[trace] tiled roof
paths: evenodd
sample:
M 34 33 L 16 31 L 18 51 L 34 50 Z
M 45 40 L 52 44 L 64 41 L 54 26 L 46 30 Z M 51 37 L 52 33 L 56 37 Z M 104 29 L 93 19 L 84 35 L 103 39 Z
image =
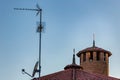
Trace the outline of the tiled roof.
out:
M 103 49 L 95 46 L 96 47 L 89 47 L 78 52 L 77 55 L 79 57 L 81 53 L 93 51 L 97 51 L 109 53 L 108 54 L 110 57 L 112 55 L 111 52 Z
M 97 74 L 89 73 L 79 69 L 68 69 L 66 70 L 60 71 L 55 73 L 44 76 L 43 76 L 39 79 L 40 78 L 35 78 L 32 80 L 120 80 L 120 79 L 115 78 L 103 75 L 99 74 Z
M 72 68 L 77 69 L 82 69 L 84 68 L 79 65 L 75 64 L 71 64 L 64 67 L 65 71 L 67 69 L 74 69 Z

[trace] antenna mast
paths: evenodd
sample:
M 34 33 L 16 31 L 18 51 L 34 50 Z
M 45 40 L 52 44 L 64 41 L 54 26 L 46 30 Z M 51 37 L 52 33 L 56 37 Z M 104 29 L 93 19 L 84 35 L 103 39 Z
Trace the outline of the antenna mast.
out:
M 41 72 L 41 33 L 43 28 L 42 23 L 42 9 L 40 9 L 40 23 L 37 29 L 37 32 L 39 32 L 39 78 L 40 80 Z
M 39 32 L 39 71 L 38 69 L 39 75 L 39 80 L 40 80 L 41 72 L 41 33 L 43 28 L 42 23 L 42 10 L 39 6 L 38 4 L 36 5 L 37 9 L 33 9 L 23 8 L 14 8 L 14 10 L 26 10 L 33 11 L 37 11 L 37 14 L 36 15 L 40 14 L 40 23 L 37 29 L 37 32 Z

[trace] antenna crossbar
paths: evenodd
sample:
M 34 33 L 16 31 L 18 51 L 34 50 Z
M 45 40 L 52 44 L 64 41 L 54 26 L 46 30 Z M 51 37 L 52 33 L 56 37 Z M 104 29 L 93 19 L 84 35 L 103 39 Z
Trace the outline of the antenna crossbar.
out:
M 28 10 L 39 11 L 38 9 L 34 9 L 22 8 L 13 8 L 16 10 Z
M 14 8 L 14 10 L 26 10 L 37 11 L 41 11 L 43 9 L 35 9 L 23 8 Z

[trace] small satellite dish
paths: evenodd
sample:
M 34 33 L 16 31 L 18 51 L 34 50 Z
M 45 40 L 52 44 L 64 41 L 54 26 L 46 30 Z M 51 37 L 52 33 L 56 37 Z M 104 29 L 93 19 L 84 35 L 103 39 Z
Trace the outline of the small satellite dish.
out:
M 32 78 L 34 77 L 36 72 L 39 72 L 38 68 L 37 70 L 39 62 L 37 61 L 34 67 L 32 75 L 31 75 L 24 70 L 26 69 L 22 69 L 22 73 L 25 74 L 26 74 Z
M 35 65 L 33 70 L 32 77 L 34 77 L 36 72 L 39 72 L 38 68 L 37 70 L 38 66 L 38 60 Z

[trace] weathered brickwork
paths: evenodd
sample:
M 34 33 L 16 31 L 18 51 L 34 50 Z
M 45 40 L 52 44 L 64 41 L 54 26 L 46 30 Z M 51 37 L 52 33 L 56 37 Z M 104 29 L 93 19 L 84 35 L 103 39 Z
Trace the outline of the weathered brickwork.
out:
M 85 50 L 84 48 L 84 51 L 80 51 L 77 55 L 79 58 L 80 56 L 80 66 L 82 66 L 84 71 L 86 71 L 92 73 L 96 73 L 106 75 L 108 76 L 109 74 L 109 56 L 112 54 L 108 51 L 104 50 L 100 48 L 94 48 L 92 47 Z

